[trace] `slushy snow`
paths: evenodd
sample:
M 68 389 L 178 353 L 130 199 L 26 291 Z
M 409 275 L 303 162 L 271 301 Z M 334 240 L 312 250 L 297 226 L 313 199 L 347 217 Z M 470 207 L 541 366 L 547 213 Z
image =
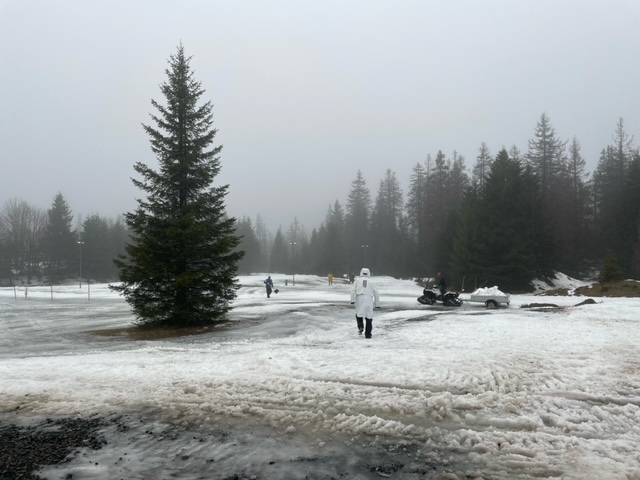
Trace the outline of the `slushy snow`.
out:
M 598 298 L 596 304 L 577 306 L 579 297 L 553 297 L 557 309 L 541 311 L 519 307 L 541 301 L 533 295 L 511 295 L 511 306 L 491 311 L 468 301 L 458 308 L 420 305 L 416 300 L 423 288 L 410 281 L 376 276 L 382 307 L 374 313 L 372 340 L 358 335 L 347 282 L 329 286 L 325 278 L 297 275 L 293 286 L 290 277 L 271 275 L 279 292 L 267 300 L 262 275 L 240 277 L 241 288 L 228 325 L 200 335 L 160 341 L 131 341 L 122 336 L 97 336 L 92 331 L 128 327 L 134 319 L 125 301 L 102 285 L 60 287 L 24 287 L 0 289 L 0 413 L 4 421 L 40 416 L 135 414 L 162 426 L 206 433 L 230 424 L 263 440 L 253 447 L 253 464 L 238 445 L 234 465 L 259 479 L 260 460 L 304 450 L 324 457 L 326 467 L 335 459 L 331 475 L 340 475 L 352 467 L 338 464 L 338 458 L 348 458 L 351 449 L 374 445 L 404 449 L 403 469 L 383 475 L 399 478 L 475 478 L 640 479 L 640 298 Z M 124 447 L 117 445 L 101 454 L 99 466 L 78 460 L 64 468 L 75 468 L 73 478 L 121 478 L 117 460 Z M 166 443 L 145 443 L 138 437 L 128 449 L 144 448 L 154 465 L 130 467 L 129 478 L 146 478 L 139 472 L 167 473 L 162 459 L 188 447 L 195 459 L 194 445 L 173 445 L 170 454 Z M 439 471 L 443 477 L 426 477 L 429 471 Z

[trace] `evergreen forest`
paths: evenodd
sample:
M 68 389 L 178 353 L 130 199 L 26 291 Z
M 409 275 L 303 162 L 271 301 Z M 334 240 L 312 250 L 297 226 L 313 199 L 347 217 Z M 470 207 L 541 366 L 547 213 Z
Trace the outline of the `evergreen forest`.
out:
M 332 274 L 339 279 L 367 265 L 374 275 L 388 275 L 400 278 L 428 278 L 443 270 L 452 287 L 469 291 L 476 287 L 497 285 L 511 292 L 529 289 L 531 279 L 548 277 L 557 270 L 578 278 L 595 278 L 604 267 L 605 259 L 613 258 L 625 278 L 640 279 L 640 151 L 620 120 L 613 128 L 611 145 L 603 145 L 594 171 L 588 172 L 578 139 L 559 139 L 547 115 L 542 113 L 525 152 L 514 146 L 493 152 L 484 143 L 479 146 L 475 158 L 467 159 L 457 153 L 434 152 L 413 166 L 405 192 L 393 169 L 388 169 L 377 185 L 367 185 L 362 171 L 355 165 L 350 190 L 327 207 L 326 217 L 311 229 L 293 218 L 290 225 L 270 232 L 259 214 L 255 219 L 246 216 L 236 219 L 236 233 L 242 240 L 237 249 L 246 252 L 238 264 L 238 273 Z M 123 253 L 131 233 L 122 218 L 111 219 L 95 214 L 74 223 L 74 213 L 61 192 L 56 193 L 49 208 L 44 210 L 21 199 L 7 199 L 0 207 L 0 285 L 27 283 L 63 283 L 82 279 L 99 282 L 119 280 L 113 260 Z

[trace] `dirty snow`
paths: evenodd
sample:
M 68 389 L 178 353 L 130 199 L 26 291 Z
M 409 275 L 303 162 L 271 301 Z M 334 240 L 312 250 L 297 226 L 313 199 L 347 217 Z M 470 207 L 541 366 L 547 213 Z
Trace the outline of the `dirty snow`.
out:
M 54 287 L 0 288 L 0 421 L 14 422 L 51 416 L 122 415 L 130 424 L 128 433 L 105 429 L 110 444 L 98 452 L 85 452 L 70 462 L 43 470 L 52 478 L 170 478 L 226 478 L 233 474 L 240 478 L 374 478 L 611 479 L 640 480 L 640 298 L 602 298 L 592 305 L 576 306 L 580 297 L 553 297 L 558 309 L 539 311 L 520 307 L 540 300 L 532 295 L 511 295 L 511 306 L 493 311 L 467 301 L 461 308 L 420 305 L 416 300 L 423 288 L 410 281 L 378 276 L 382 308 L 375 312 L 372 340 L 358 335 L 347 282 L 328 286 L 325 278 L 297 275 L 295 285 L 284 275 L 272 275 L 280 293 L 266 299 L 262 275 L 240 277 L 241 287 L 229 325 L 201 335 L 161 341 L 131 341 L 121 336 L 96 336 L 91 331 L 127 327 L 133 320 L 127 304 L 104 285 Z

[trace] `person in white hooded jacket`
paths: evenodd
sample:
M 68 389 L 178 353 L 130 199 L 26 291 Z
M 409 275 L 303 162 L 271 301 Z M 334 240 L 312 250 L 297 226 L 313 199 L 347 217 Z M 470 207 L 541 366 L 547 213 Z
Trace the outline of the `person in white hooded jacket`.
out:
M 371 338 L 372 334 L 372 326 L 373 312 L 374 308 L 378 308 L 379 302 L 379 296 L 377 287 L 375 283 L 371 278 L 370 270 L 367 268 L 362 268 L 360 275 L 354 282 L 351 294 L 351 304 L 356 304 L 356 317 L 359 334 L 365 333 L 365 338 Z

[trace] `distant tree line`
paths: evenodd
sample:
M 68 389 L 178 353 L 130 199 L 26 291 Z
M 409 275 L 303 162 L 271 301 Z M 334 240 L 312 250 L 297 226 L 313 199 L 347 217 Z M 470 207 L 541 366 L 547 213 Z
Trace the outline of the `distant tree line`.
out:
M 238 273 L 272 272 L 344 276 L 368 265 L 375 274 L 404 278 L 433 277 L 438 270 L 446 272 L 454 288 L 498 285 L 510 290 L 527 289 L 532 279 L 548 277 L 557 270 L 580 278 L 602 270 L 605 258 L 615 258 L 625 278 L 640 278 L 640 152 L 619 119 L 610 145 L 603 147 L 594 172 L 587 172 L 578 139 L 560 140 L 545 113 L 541 115 L 525 154 L 515 147 L 492 153 L 486 144 L 480 145 L 472 169 L 467 172 L 464 158 L 455 151 L 450 157 L 439 151 L 413 167 L 405 195 L 393 170 L 387 170 L 373 197 L 362 173 L 358 170 L 345 200 L 328 205 L 325 219 L 309 233 L 295 217 L 287 230 L 269 231 L 259 214 L 254 222 L 248 217 L 237 219 L 236 233 L 243 238 L 238 248 L 246 253 L 238 265 Z M 84 220 L 79 229 L 72 229 L 72 212 L 60 192 L 46 212 L 21 200 L 9 199 L 0 210 L 0 279 L 3 283 L 36 280 L 56 283 L 79 276 L 99 281 L 118 280 L 113 259 L 123 252 L 129 236 L 123 219 L 111 219 L 95 214 Z
M 82 222 L 79 229 L 72 228 L 73 214 L 62 193 L 57 193 L 54 198 L 50 209 L 44 210 L 34 206 L 23 200 L 13 199 L 7 200 L 0 210 L 0 284 L 10 285 L 40 283 L 59 284 L 72 279 L 82 278 L 95 281 L 109 281 L 117 278 L 117 270 L 112 260 L 123 252 L 128 236 L 124 222 L 121 218 L 113 219 L 92 214 Z
M 259 215 L 255 225 L 246 217 L 239 220 L 238 227 L 243 239 L 241 248 L 247 252 L 239 267 L 241 273 L 263 271 L 272 272 L 347 275 L 367 265 L 375 274 L 406 278 L 434 277 L 437 271 L 445 271 L 454 287 L 467 289 L 497 285 L 512 290 L 527 290 L 533 278 L 549 278 L 555 270 L 579 277 L 593 276 L 603 268 L 605 258 L 614 258 L 626 278 L 640 278 L 640 151 L 625 131 L 622 118 L 617 123 L 612 144 L 602 149 L 595 172 L 588 174 L 578 139 L 565 141 L 558 138 L 547 115 L 542 113 L 524 155 L 517 147 L 503 148 L 493 156 L 486 144 L 481 144 L 471 171 L 466 172 L 465 159 L 456 152 L 450 158 L 440 151 L 413 167 L 406 196 L 394 172 L 387 170 L 373 199 L 361 171 L 357 172 L 343 206 L 338 200 L 329 206 L 324 221 L 308 235 L 296 219 L 285 233 L 280 227 L 273 236 L 266 230 Z

